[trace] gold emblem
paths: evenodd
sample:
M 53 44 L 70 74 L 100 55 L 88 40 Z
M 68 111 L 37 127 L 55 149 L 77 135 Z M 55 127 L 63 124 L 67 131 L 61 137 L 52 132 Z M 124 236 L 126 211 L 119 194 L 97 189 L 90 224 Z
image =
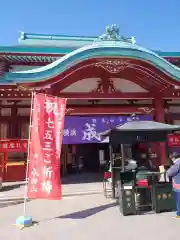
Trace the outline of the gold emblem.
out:
M 168 195 L 167 194 L 163 194 L 163 199 L 167 199 Z
M 161 199 L 161 195 L 160 194 L 157 196 L 159 200 Z
M 125 192 L 126 196 L 130 196 L 131 195 L 131 191 L 128 190 Z

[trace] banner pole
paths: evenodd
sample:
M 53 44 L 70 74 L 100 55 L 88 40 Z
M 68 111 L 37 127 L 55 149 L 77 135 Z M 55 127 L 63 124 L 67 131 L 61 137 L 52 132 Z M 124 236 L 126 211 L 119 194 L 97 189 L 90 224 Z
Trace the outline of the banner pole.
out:
M 30 149 L 31 135 L 32 121 L 33 109 L 34 97 L 36 93 L 34 92 L 32 92 L 31 97 L 31 106 L 30 117 L 30 121 L 28 137 L 28 141 L 27 158 L 26 169 L 25 182 L 24 199 L 23 214 L 24 215 L 16 219 L 16 225 L 20 227 L 20 228 L 24 228 L 24 227 L 32 225 L 32 217 L 30 216 L 26 216 L 26 211 L 28 196 L 27 198 L 28 188 L 28 180 L 29 162 L 30 161 L 29 158 Z
M 29 162 L 30 161 L 29 158 L 30 149 L 31 135 L 32 119 L 33 107 L 33 103 L 35 94 L 36 93 L 32 92 L 31 99 L 31 104 L 30 119 L 29 131 L 28 136 L 28 142 L 27 157 L 26 171 L 26 175 L 25 177 L 26 181 L 24 195 L 24 216 L 26 216 L 26 210 L 27 200 L 28 184 L 28 178 Z

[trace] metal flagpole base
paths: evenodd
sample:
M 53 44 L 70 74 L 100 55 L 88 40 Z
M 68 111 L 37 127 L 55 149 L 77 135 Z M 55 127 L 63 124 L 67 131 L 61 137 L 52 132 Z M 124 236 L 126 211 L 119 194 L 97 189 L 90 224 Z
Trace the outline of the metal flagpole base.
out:
M 26 228 L 24 227 L 29 227 L 33 225 L 32 217 L 30 216 L 21 216 L 16 219 L 16 224 L 15 225 L 21 229 Z

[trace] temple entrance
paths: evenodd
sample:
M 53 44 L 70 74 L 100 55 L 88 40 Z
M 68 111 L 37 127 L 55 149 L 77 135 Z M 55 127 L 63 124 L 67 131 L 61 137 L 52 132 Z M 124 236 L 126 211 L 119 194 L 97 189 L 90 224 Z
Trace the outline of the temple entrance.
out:
M 104 172 L 104 171 L 107 167 L 109 160 L 109 144 L 107 143 L 89 143 L 87 144 L 80 144 L 74 145 L 68 144 L 70 145 L 64 145 L 63 149 L 64 149 L 62 154 L 61 161 L 61 173 L 62 175 L 71 174 L 78 174 L 79 172 L 79 164 L 82 164 L 82 170 L 81 172 L 89 173 L 93 173 Z M 76 151 L 74 153 L 73 151 L 73 147 L 75 147 Z
M 109 160 L 109 147 L 108 149 L 109 144 L 105 143 L 104 144 L 100 143 L 92 143 L 88 144 L 81 144 L 77 145 L 76 156 L 77 161 L 78 159 L 78 158 L 82 157 L 84 162 L 84 171 L 87 172 L 101 172 L 101 170 L 103 170 L 107 164 Z

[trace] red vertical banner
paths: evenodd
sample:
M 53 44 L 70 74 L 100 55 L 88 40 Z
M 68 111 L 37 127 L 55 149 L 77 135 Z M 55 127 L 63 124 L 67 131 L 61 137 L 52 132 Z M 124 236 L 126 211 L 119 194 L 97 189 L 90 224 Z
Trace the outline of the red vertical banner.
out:
M 28 190 L 27 197 L 32 199 L 36 198 L 47 199 L 54 199 L 56 200 L 61 199 L 61 193 L 60 170 L 60 159 L 62 140 L 63 134 L 65 113 L 66 107 L 66 99 L 57 98 L 52 96 L 48 96 L 43 94 L 35 94 L 33 102 L 31 130 L 29 148 L 29 158 L 28 183 Z

